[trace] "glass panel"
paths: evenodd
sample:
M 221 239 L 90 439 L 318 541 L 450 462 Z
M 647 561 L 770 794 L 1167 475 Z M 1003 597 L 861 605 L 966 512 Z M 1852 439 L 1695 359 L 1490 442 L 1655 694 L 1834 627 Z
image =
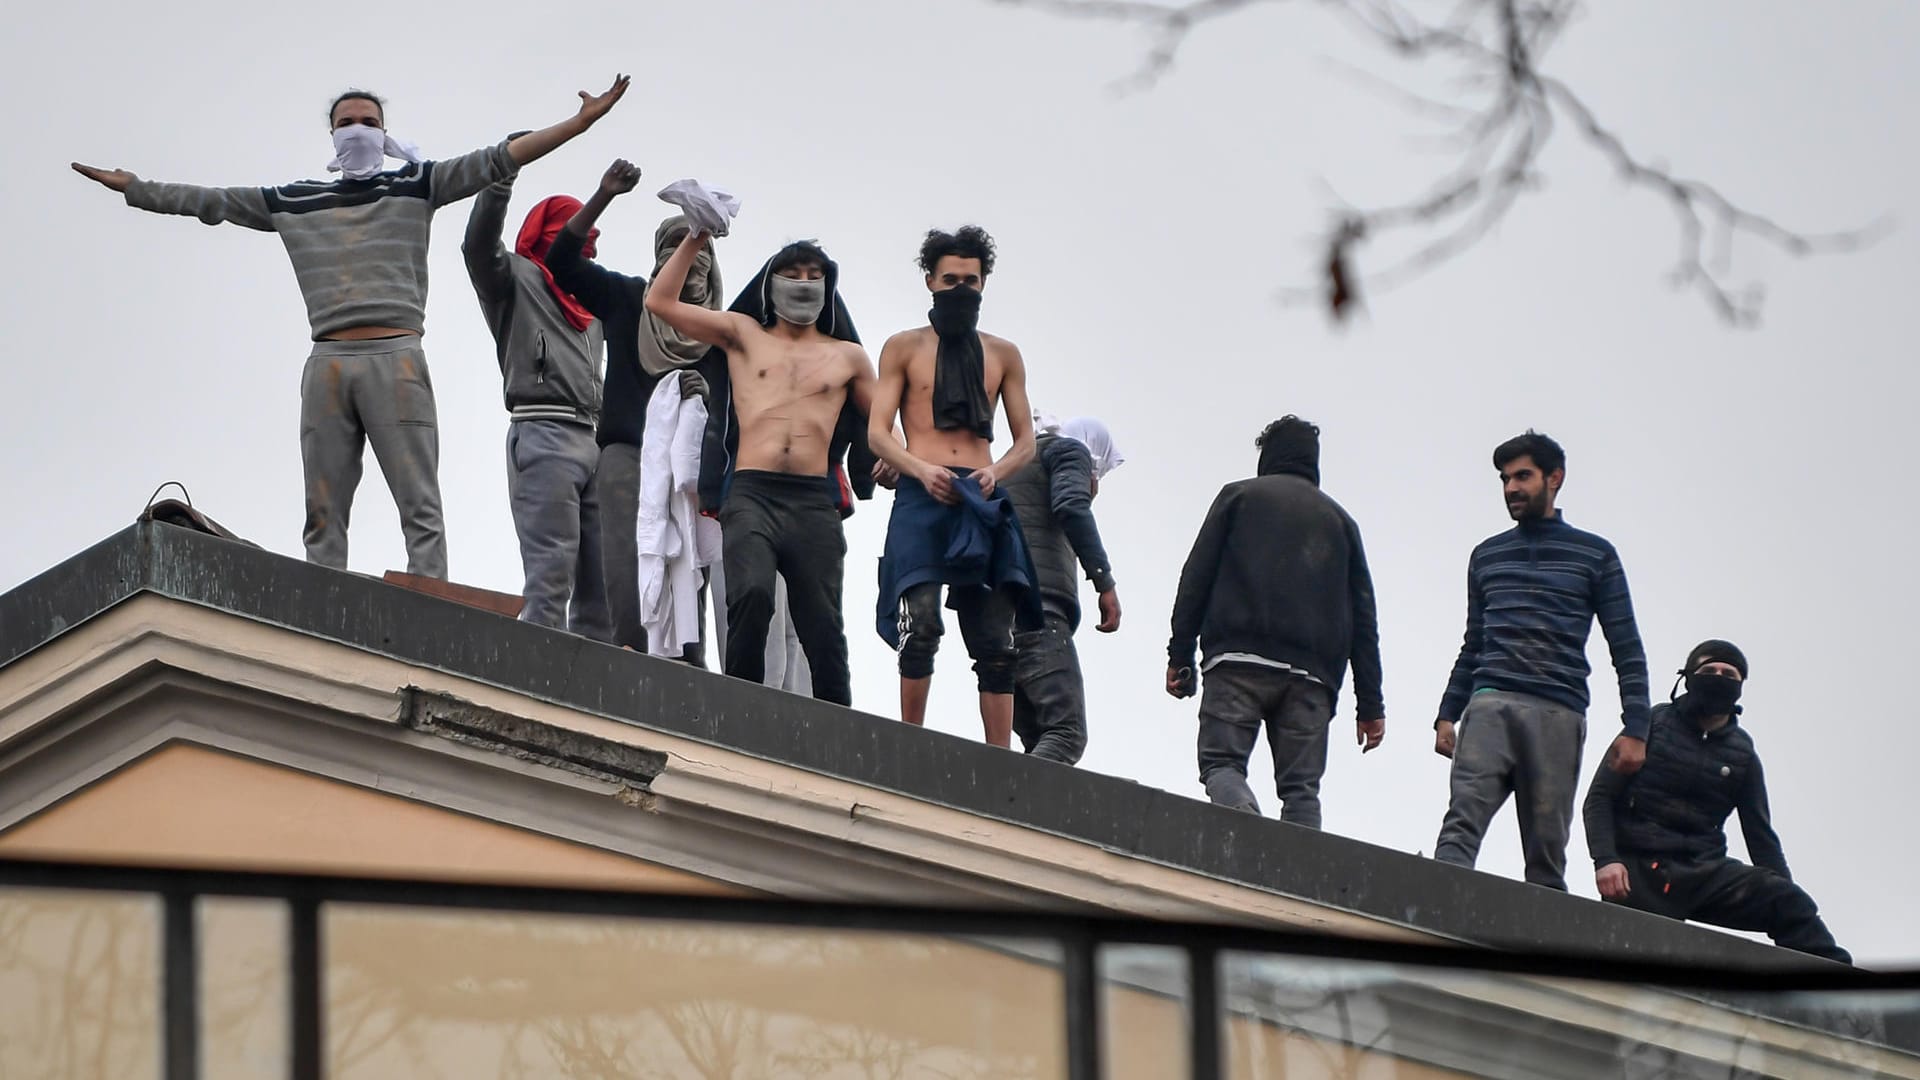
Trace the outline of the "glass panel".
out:
M 203 1080 L 247 1080 L 286 1076 L 289 1058 L 287 1023 L 289 1003 L 288 946 L 289 922 L 287 906 L 281 901 L 205 898 L 199 901 L 201 1066 Z
M 12 1080 L 107 1080 L 157 1078 L 160 1070 L 160 904 L 154 896 L 0 888 L 0 1076 Z
M 1098 954 L 1103 1043 L 1103 1071 L 1108 1080 L 1187 1080 L 1191 1065 L 1188 1019 L 1191 985 L 1186 952 L 1181 949 L 1158 946 L 1106 946 Z
M 527 915 L 508 916 L 341 905 L 323 911 L 329 1075 L 344 1080 L 406 1076 L 646 1077 L 650 1080 L 754 1080 L 765 1077 L 877 1080 L 1047 1080 L 1064 1077 L 1064 989 L 1058 949 L 1050 943 Z
M 1661 1078 L 1669 1080 L 1738 1076 L 1849 1077 L 1863 1075 L 1920 1076 L 1920 995 L 1884 993 L 1765 995 L 1695 994 L 1573 979 L 1511 976 L 1243 953 L 1223 956 L 1221 989 L 1230 1077 L 1240 1080 L 1363 1080 L 1453 1077 Z

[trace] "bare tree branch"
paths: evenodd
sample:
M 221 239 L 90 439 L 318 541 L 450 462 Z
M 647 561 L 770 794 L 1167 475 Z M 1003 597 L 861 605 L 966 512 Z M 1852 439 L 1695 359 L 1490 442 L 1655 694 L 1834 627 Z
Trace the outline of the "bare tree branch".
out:
M 1796 231 L 1735 202 L 1710 183 L 1682 176 L 1633 152 L 1568 83 L 1541 72 L 1540 62 L 1582 9 L 1579 0 L 1461 0 L 1441 19 L 1417 17 L 1401 0 L 1318 0 L 1387 52 L 1406 61 L 1448 63 L 1474 103 L 1446 102 L 1395 87 L 1407 108 L 1452 126 L 1440 138 L 1457 155 L 1454 163 L 1417 195 L 1401 203 L 1367 207 L 1345 204 L 1335 209 L 1317 243 L 1323 253 L 1317 288 L 1289 291 L 1293 298 L 1312 297 L 1339 323 L 1359 308 L 1364 292 L 1390 288 L 1428 272 L 1481 242 L 1504 221 L 1521 196 L 1539 187 L 1538 163 L 1563 121 L 1629 185 L 1664 197 L 1677 216 L 1678 252 L 1671 276 L 1675 285 L 1695 288 L 1723 320 L 1738 327 L 1756 323 L 1763 296 L 1758 286 L 1734 281 L 1734 240 L 1743 235 L 1796 257 L 1857 250 L 1878 240 L 1891 226 L 1885 218 L 1859 229 L 1823 234 Z M 1152 40 L 1141 66 L 1120 84 L 1124 89 L 1149 89 L 1170 71 L 1196 28 L 1267 0 L 995 0 L 999 3 L 1069 16 L 1130 22 L 1147 28 Z M 1415 242 L 1411 255 L 1361 276 L 1358 253 L 1370 240 L 1402 232 Z
M 1192 0 L 1184 4 L 1161 3 L 1150 0 L 994 0 L 1004 5 L 1026 7 L 1068 16 L 1133 22 L 1148 25 L 1155 38 L 1141 67 L 1117 85 L 1123 89 L 1145 89 L 1155 84 L 1172 66 L 1187 37 L 1196 26 L 1247 7 L 1273 0 Z

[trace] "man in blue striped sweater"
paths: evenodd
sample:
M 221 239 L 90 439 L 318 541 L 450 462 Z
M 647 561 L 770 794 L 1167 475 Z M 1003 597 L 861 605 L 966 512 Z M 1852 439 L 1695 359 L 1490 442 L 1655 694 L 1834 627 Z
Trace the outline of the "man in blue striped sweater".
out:
M 1567 524 L 1553 504 L 1565 478 L 1565 452 L 1553 439 L 1530 430 L 1498 446 L 1493 454 L 1514 528 L 1481 542 L 1469 558 L 1467 623 L 1463 644 L 1437 715 L 1435 751 L 1452 759 L 1450 802 L 1434 853 L 1438 860 L 1472 868 L 1488 824 L 1511 794 L 1515 797 L 1528 882 L 1564 891 L 1565 854 L 1585 739 L 1589 667 L 1584 653 L 1592 623 L 1598 617 L 1617 673 L 1624 728 L 1608 752 L 1608 766 L 1629 775 L 1644 762 L 1649 716 L 1648 672 L 1624 571 L 1611 543 Z

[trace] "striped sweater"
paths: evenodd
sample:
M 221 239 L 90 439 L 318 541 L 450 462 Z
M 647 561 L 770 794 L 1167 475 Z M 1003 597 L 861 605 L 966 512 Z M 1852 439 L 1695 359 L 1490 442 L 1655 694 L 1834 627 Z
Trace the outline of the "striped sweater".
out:
M 210 225 L 226 222 L 280 235 L 307 306 L 313 340 L 353 327 L 386 326 L 422 333 L 428 285 L 427 258 L 431 215 L 439 207 L 473 195 L 491 183 L 513 177 L 518 171 L 503 142 L 450 159 L 416 163 L 363 180 L 300 181 L 272 188 L 244 187 L 211 188 L 135 179 L 124 192 L 127 205 L 153 212 L 193 216 Z
M 1649 721 L 1648 672 L 1624 571 L 1615 549 L 1606 539 L 1572 527 L 1559 515 L 1552 518 L 1526 521 L 1477 545 L 1469 561 L 1467 623 L 1462 647 L 1437 714 L 1441 721 L 1457 721 L 1473 692 L 1492 689 L 1534 695 L 1583 712 L 1589 704 L 1586 644 L 1596 616 L 1609 645 L 1619 684 L 1625 734 L 1645 739 Z

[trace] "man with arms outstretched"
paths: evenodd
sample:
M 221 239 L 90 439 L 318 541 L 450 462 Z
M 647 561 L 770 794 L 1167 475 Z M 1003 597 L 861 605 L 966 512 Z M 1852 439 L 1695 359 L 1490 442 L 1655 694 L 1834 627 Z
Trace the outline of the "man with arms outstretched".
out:
M 340 569 L 348 564 L 348 518 L 369 441 L 399 508 L 411 574 L 445 578 L 446 550 L 437 472 L 437 411 L 420 338 L 424 328 L 429 230 L 433 211 L 516 175 L 519 169 L 582 133 L 608 111 L 625 92 L 629 79 L 622 75 L 600 96 L 580 92 L 580 110 L 567 120 L 458 157 L 428 162 L 386 132 L 383 102 L 371 93 L 351 89 L 335 100 L 328 113 L 339 179 L 260 187 L 211 188 L 143 180 L 128 171 L 73 164 L 74 170 L 125 196 L 128 206 L 154 212 L 194 216 L 208 224 L 230 223 L 280 234 L 306 302 L 314 345 L 302 378 L 301 443 L 307 513 L 303 535 L 308 561 Z M 382 171 L 389 155 L 409 162 L 403 169 Z
M 681 296 L 684 279 L 710 237 L 703 231 L 690 233 L 658 273 L 645 298 L 646 309 L 678 332 L 725 351 L 738 436 L 733 475 L 720 511 L 728 629 L 724 671 L 736 677 L 762 683 L 777 576 L 786 580 L 792 624 L 808 659 L 816 699 L 851 704 L 850 672 L 841 603 L 846 547 L 841 523 L 838 485 L 830 473 L 829 447 L 848 396 L 864 412 L 871 407 L 875 379 L 871 362 L 860 344 L 835 339 L 819 327 L 822 313 L 833 308 L 832 261 L 812 242 L 790 244 L 770 260 L 764 282 L 773 319 L 765 326 L 745 314 L 687 303 Z
M 918 258 L 933 298 L 929 325 L 895 334 L 882 348 L 879 383 L 869 421 L 870 445 L 897 486 L 881 570 L 876 628 L 899 654 L 902 721 L 923 725 L 935 654 L 944 628 L 940 612 L 942 585 L 947 586 L 977 678 L 985 737 L 993 746 L 1010 747 L 1016 667 L 1015 631 L 1039 629 L 1042 623 L 1036 578 L 1013 507 L 1000 484 L 1034 459 L 1035 441 L 1022 354 L 1011 342 L 976 330 L 982 290 L 994 264 L 993 240 L 978 226 L 964 226 L 956 233 L 929 231 Z M 997 461 L 990 456 L 994 409 L 1003 401 L 1013 444 Z M 893 433 L 896 413 L 906 431 L 904 447 Z

